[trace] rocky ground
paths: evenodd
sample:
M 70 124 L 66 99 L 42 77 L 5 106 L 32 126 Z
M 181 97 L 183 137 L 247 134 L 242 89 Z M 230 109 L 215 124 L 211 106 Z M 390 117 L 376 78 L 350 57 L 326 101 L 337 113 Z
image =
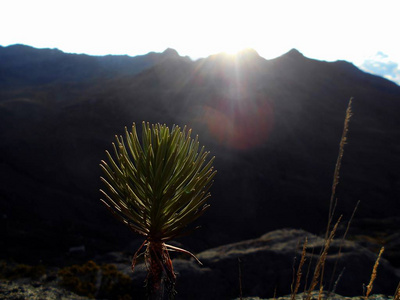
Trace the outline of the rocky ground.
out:
M 324 293 L 321 299 L 340 300 L 365 300 L 365 298 L 360 296 L 356 297 L 346 297 L 336 294 L 330 294 Z M 275 300 L 290 300 L 292 296 L 288 295 L 286 296 L 275 298 L 264 299 L 257 297 L 252 297 L 242 298 L 242 300 L 270 300 L 274 299 Z M 377 295 L 373 295 L 368 298 L 370 300 L 384 300 L 393 299 L 393 297 L 389 297 L 381 294 L 375 294 Z M 297 300 L 301 300 L 305 299 L 305 295 L 303 294 L 298 294 L 295 299 Z M 314 292 L 311 299 L 313 300 L 318 299 L 318 293 Z M 241 298 L 238 298 L 234 300 L 238 300 Z
M 194 260 L 184 256 L 174 254 L 173 264 L 177 275 L 177 300 L 182 299 L 198 300 L 203 299 L 236 299 L 240 294 L 240 283 L 243 296 L 255 296 L 251 298 L 242 298 L 248 300 L 259 300 L 272 298 L 275 290 L 276 295 L 290 295 L 290 290 L 293 278 L 293 266 L 297 267 L 301 252 L 302 244 L 307 236 L 308 244 L 306 255 L 306 262 L 303 268 L 303 287 L 308 273 L 312 274 L 319 253 L 324 244 L 324 239 L 302 230 L 283 229 L 270 232 L 258 238 L 230 244 L 207 250 L 196 255 L 202 261 L 203 266 L 198 265 Z M 352 241 L 343 241 L 339 239 L 332 242 L 325 264 L 325 286 L 327 290 L 334 290 L 336 294 L 331 294 L 330 299 L 362 300 L 360 296 L 364 294 L 363 286 L 368 285 L 377 254 L 359 243 Z M 59 287 L 60 278 L 57 274 L 57 270 L 52 270 L 34 280 L 20 279 L 11 281 L 4 280 L 0 282 L 0 299 L 88 299 Z M 145 299 L 144 281 L 146 276 L 146 269 L 144 263 L 139 260 L 133 275 L 130 268 L 130 254 L 121 252 L 113 252 L 95 258 L 96 266 L 106 264 L 113 265 L 119 273 L 131 278 L 133 289 L 128 293 L 135 295 L 133 299 Z M 393 295 L 400 280 L 400 272 L 387 259 L 381 258 L 372 292 L 378 294 L 369 299 L 378 300 L 390 299 L 387 295 Z M 95 296 L 99 294 L 99 283 L 105 275 L 104 270 L 96 275 L 96 289 Z M 281 297 L 277 300 L 285 300 L 291 297 Z M 336 285 L 332 285 L 335 281 L 339 281 Z
M 57 286 L 45 285 L 37 283 L 33 283 L 13 282 L 5 280 L 1 280 L 0 283 L 0 299 L 15 300 L 81 300 L 89 299 L 89 298 L 77 295 L 71 292 L 61 288 Z
M 18 283 L 7 281 L 0 281 L 0 298 L 6 300 L 40 300 L 86 300 L 91 298 L 79 296 L 71 292 L 56 286 L 36 286 L 36 284 Z M 346 297 L 336 294 L 329 294 L 331 295 L 324 294 L 321 299 L 340 300 L 362 300 L 366 299 L 360 296 L 356 297 Z M 289 300 L 291 299 L 290 295 L 275 298 L 244 297 L 240 299 L 245 300 Z M 380 294 L 369 296 L 369 300 L 388 300 L 393 299 L 393 297 Z M 296 300 L 300 300 L 304 299 L 304 294 L 300 294 L 296 296 Z M 314 292 L 312 296 L 312 300 L 318 299 L 318 293 Z M 234 300 L 238 300 L 241 298 L 237 298 Z M 133 297 L 132 299 L 138 299 Z

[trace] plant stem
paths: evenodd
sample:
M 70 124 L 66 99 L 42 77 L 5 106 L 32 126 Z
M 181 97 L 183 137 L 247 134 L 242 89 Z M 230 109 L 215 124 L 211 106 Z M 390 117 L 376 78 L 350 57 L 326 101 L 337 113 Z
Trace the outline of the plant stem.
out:
M 146 253 L 146 262 L 148 269 L 148 275 L 146 281 L 147 281 L 148 297 L 149 300 L 162 300 L 165 296 L 173 300 L 175 293 L 174 287 L 176 278 L 174 272 L 169 254 L 165 244 L 160 241 L 152 241 L 148 243 Z

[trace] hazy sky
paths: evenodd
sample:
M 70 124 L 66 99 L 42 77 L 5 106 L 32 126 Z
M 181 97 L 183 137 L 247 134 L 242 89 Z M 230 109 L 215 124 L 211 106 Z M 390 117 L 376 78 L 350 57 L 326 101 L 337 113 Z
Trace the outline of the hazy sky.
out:
M 4 46 L 20 43 L 40 48 L 57 48 L 66 52 L 91 54 L 95 55 L 118 54 L 139 55 L 152 51 L 161 52 L 169 47 L 176 49 L 182 55 L 187 55 L 194 59 L 223 51 L 234 52 L 244 48 L 253 48 L 262 56 L 268 59 L 279 56 L 293 48 L 297 49 L 307 57 L 331 61 L 340 59 L 349 61 L 365 70 L 379 74 L 400 83 L 400 0 L 361 1 L 355 0 L 318 1 L 252 0 L 237 1 L 207 0 L 197 1 L 185 0 L 181 1 L 87 0 L 24 0 L 1 0 L 0 5 L 0 45 Z

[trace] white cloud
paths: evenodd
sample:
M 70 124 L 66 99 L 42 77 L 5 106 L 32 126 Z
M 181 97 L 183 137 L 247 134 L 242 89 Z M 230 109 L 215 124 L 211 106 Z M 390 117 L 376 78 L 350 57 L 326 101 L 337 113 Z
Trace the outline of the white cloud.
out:
M 378 75 L 395 82 L 400 85 L 400 67 L 398 63 L 392 60 L 390 56 L 380 51 L 373 56 L 369 58 L 363 62 L 360 68 L 365 71 L 373 74 Z

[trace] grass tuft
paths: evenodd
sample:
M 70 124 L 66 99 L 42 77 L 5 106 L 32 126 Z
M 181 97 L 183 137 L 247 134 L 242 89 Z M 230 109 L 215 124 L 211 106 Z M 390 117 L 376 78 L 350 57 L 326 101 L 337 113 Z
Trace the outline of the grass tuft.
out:
M 4 262 L 0 262 L 0 279 L 15 280 L 15 279 L 24 278 L 38 279 L 46 273 L 46 270 L 45 266 L 41 265 L 37 265 L 33 266 L 24 264 L 17 264 L 7 263 L 3 261 Z
M 89 261 L 82 265 L 73 265 L 59 270 L 58 274 L 60 278 L 60 286 L 61 286 L 79 295 L 91 298 L 101 298 L 121 300 L 131 299 L 132 287 L 132 282 L 130 277 L 118 271 L 115 265 L 109 264 L 97 265 L 94 261 Z

